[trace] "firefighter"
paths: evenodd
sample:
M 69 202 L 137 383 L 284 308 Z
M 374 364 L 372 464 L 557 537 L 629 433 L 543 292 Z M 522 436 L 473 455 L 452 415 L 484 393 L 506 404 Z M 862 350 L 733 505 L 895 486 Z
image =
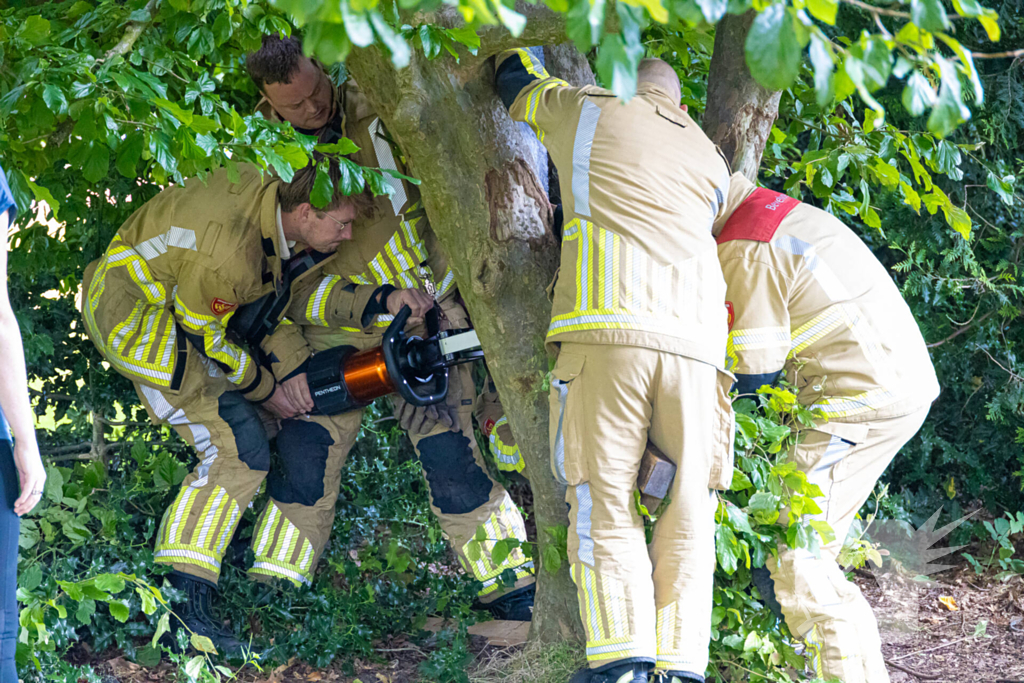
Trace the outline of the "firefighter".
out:
M 281 324 L 255 350 L 238 344 L 229 329 L 239 307 L 282 289 L 286 276 L 300 285 L 334 257 L 336 247 L 350 238 L 361 201 L 336 193 L 327 207 L 319 210 L 309 204 L 316 170 L 314 164 L 298 172 L 290 184 L 263 174 L 255 167 L 239 164 L 237 181 L 224 169 L 164 190 L 134 213 L 117 232 L 103 256 L 88 267 L 83 280 L 83 315 L 90 338 L 112 367 L 132 381 L 154 424 L 168 424 L 197 451 L 199 462 L 164 515 L 156 537 L 155 562 L 174 567 L 169 581 L 188 596 L 181 619 L 191 631 L 210 638 L 221 652 L 237 653 L 241 646 L 211 613 L 223 557 L 241 516 L 265 478 L 270 498 L 251 539 L 256 562 L 248 572 L 256 580 L 282 577 L 308 585 L 331 529 L 342 464 L 359 430 L 360 413 L 308 418 L 312 403 L 302 366 L 311 352 L 297 325 Z M 273 418 L 281 420 L 277 440 L 283 466 L 270 473 L 270 451 L 265 423 L 275 424 Z M 379 301 L 383 291 L 368 285 L 359 292 L 365 301 Z M 338 179 L 338 165 L 331 164 L 331 178 Z
M 524 518 L 505 489 L 489 476 L 474 435 L 472 423 L 476 392 L 469 364 L 454 368 L 448 402 L 424 409 L 411 406 L 397 396 L 392 398 L 399 424 L 407 430 L 421 464 L 430 493 L 431 507 L 463 565 L 481 584 L 479 603 L 499 619 L 530 620 L 534 591 L 533 563 L 517 548 L 498 566 L 490 560 L 494 543 L 511 536 L 526 541 Z M 356 287 L 363 285 L 381 286 L 389 303 L 395 286 L 438 302 L 448 324 L 456 328 L 469 325 L 466 314 L 459 302 L 454 276 L 427 221 L 416 186 L 395 177 L 387 177 L 395 193 L 375 198 L 374 210 L 356 222 L 353 245 L 325 268 L 321 280 L 306 285 L 302 295 L 297 294 L 289 316 L 301 325 L 310 344 L 316 351 L 344 344 L 361 349 L 379 345 L 382 334 L 393 317 L 386 312 L 353 325 L 348 312 L 361 306 L 352 302 Z M 394 153 L 386 131 L 367 99 L 352 80 L 337 88 L 320 64 L 304 56 L 299 39 L 265 36 L 260 50 L 247 57 L 247 70 L 264 97 L 257 109 L 269 119 L 288 121 L 299 131 L 329 143 L 348 137 L 360 147 L 350 158 L 361 165 L 399 172 L 405 169 Z M 482 525 L 487 538 L 477 559 L 469 558 L 471 543 Z M 507 588 L 500 577 L 508 570 L 516 581 Z
M 883 683 L 889 680 L 880 647 L 879 634 L 871 608 L 855 585 L 846 579 L 836 560 L 852 522 L 896 452 L 918 431 L 940 389 L 929 356 L 915 320 L 885 268 L 855 234 L 832 215 L 782 194 L 755 186 L 740 173 L 731 178 L 725 212 L 714 228 L 727 289 L 730 328 L 727 350 L 727 368 L 736 374 L 739 394 L 750 394 L 782 377 L 797 388 L 800 404 L 819 411 L 825 419 L 807 432 L 791 458 L 823 492 L 818 518 L 827 522 L 835 533 L 835 541 L 823 546 L 819 557 L 805 550 L 780 547 L 778 555 L 768 561 L 770 577 L 757 573 L 756 583 L 770 603 L 771 582 L 791 633 L 803 638 L 817 677 L 853 683 Z
M 671 681 L 704 681 L 711 625 L 716 493 L 731 484 L 733 417 L 728 393 L 734 378 L 721 369 L 727 332 L 724 283 L 710 230 L 728 189 L 729 167 L 718 150 L 680 106 L 680 84 L 672 68 L 658 59 L 641 62 L 636 96 L 627 103 L 597 86 L 578 88 L 552 77 L 524 49 L 501 53 L 496 61 L 496 88 L 513 119 L 528 122 L 549 151 L 560 177 L 564 217 L 560 270 L 547 339 L 549 350 L 559 351 L 550 382 L 552 471 L 566 487 L 570 514 L 568 552 L 585 629 L 588 668 L 576 673 L 573 682 L 632 683 L 647 681 L 655 668 Z M 634 501 L 639 467 L 648 439 L 677 465 L 666 508 L 647 545 L 643 523 Z

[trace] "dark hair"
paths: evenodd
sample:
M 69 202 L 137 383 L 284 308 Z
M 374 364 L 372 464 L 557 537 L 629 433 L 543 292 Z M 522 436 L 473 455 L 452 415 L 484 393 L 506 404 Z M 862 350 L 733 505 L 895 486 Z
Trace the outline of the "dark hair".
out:
M 359 215 L 366 215 L 372 212 L 373 202 L 367 190 L 355 195 L 345 195 L 341 189 L 339 164 L 337 160 L 315 152 L 308 165 L 294 174 L 291 182 L 280 184 L 277 191 L 281 210 L 287 213 L 294 211 L 300 204 L 311 203 L 311 194 L 316 180 L 317 166 L 322 159 L 328 159 L 328 175 L 334 191 L 330 201 L 326 207 L 313 207 L 319 214 L 335 210 L 347 203 L 353 204 Z
M 261 48 L 246 57 L 246 68 L 251 78 L 262 92 L 265 84 L 282 83 L 288 83 L 298 70 L 304 55 L 301 41 L 297 36 L 283 37 L 276 34 L 263 35 Z

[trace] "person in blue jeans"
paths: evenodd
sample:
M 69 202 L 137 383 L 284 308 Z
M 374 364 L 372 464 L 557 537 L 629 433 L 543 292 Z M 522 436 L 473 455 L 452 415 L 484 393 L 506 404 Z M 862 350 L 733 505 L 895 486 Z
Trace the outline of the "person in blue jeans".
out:
M 9 300 L 7 286 L 7 237 L 9 228 L 16 215 L 16 206 L 4 172 L 0 167 L 0 235 L 4 239 L 0 251 L 0 271 L 4 276 L 0 283 L 0 683 L 14 683 L 18 681 L 14 659 L 18 632 L 18 612 L 16 598 L 19 518 L 33 509 L 41 498 L 46 477 L 35 436 L 31 407 L 29 402 L 26 371 L 20 331 Z

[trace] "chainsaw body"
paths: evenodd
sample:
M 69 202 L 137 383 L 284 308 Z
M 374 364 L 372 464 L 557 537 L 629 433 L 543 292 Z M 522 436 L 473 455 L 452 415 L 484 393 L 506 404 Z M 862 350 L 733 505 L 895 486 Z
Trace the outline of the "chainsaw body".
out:
M 381 346 L 361 351 L 351 346 L 340 346 L 312 355 L 307 370 L 307 379 L 317 413 L 336 414 L 364 408 L 377 398 L 396 393 L 414 406 L 425 406 L 442 402 L 447 397 L 450 367 L 484 357 L 475 332 L 470 328 L 438 332 L 436 316 L 427 326 L 429 335 L 426 339 L 406 333 L 404 329 L 411 310 L 406 305 L 395 317 L 384 334 Z

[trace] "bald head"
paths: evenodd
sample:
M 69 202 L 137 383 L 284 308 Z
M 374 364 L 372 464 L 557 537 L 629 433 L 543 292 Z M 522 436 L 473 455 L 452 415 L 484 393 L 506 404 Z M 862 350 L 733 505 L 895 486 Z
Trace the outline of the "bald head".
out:
M 681 88 L 678 76 L 672 67 L 663 60 L 655 58 L 646 58 L 641 61 L 638 68 L 638 84 L 650 83 L 659 87 L 664 90 L 677 102 L 681 99 Z

